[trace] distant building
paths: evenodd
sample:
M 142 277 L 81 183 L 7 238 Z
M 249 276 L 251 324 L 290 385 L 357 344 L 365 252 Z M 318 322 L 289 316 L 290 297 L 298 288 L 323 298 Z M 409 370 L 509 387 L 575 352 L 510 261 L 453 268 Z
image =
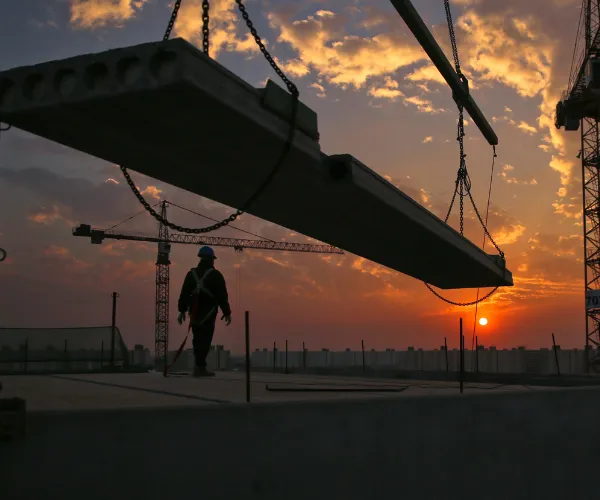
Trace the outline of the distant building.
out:
M 144 347 L 142 344 L 136 344 L 131 354 L 131 364 L 138 366 L 147 366 L 152 365 L 153 361 L 151 353 L 149 349 Z

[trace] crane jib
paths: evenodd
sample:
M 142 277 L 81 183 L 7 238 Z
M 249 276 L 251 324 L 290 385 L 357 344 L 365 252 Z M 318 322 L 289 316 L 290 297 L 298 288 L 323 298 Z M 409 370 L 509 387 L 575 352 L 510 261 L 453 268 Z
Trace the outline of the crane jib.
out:
M 232 238 L 184 234 L 169 234 L 167 238 L 161 238 L 137 232 L 118 232 L 110 230 L 96 229 L 86 224 L 81 224 L 73 230 L 73 236 L 87 237 L 91 238 L 93 244 L 100 244 L 105 239 L 109 239 L 163 243 L 171 243 L 230 247 L 237 249 L 247 249 L 284 251 L 310 253 L 336 254 L 341 255 L 345 253 L 341 250 L 331 245 L 308 244 L 287 242 L 275 242 L 267 240 Z

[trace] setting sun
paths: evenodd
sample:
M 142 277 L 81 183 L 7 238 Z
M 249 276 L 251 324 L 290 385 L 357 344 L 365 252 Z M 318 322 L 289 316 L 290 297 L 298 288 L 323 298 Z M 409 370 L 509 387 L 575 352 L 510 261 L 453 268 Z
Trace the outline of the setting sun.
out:
M 487 318 L 483 317 L 479 319 L 479 323 L 482 327 L 483 326 L 487 325 L 488 321 Z

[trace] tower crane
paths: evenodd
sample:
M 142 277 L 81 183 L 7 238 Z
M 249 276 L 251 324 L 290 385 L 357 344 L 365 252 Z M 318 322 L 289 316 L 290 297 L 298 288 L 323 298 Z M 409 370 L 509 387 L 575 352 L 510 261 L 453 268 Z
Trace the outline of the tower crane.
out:
M 600 116 L 600 0 L 582 0 L 582 6 L 568 85 L 556 106 L 555 125 L 557 129 L 563 128 L 567 131 L 577 131 L 581 125 L 581 149 L 578 156 L 581 160 L 582 171 L 583 223 L 584 249 L 584 271 L 586 302 L 585 310 L 586 358 L 586 371 L 593 365 L 597 365 L 596 360 L 591 361 L 591 344 L 600 347 L 600 190 L 599 179 L 600 157 L 600 139 L 598 123 Z
M 158 236 L 153 236 L 135 232 L 120 232 L 110 229 L 97 229 L 87 224 L 81 224 L 73 230 L 73 236 L 90 237 L 92 244 L 101 244 L 106 239 L 152 242 L 158 243 L 158 249 L 156 265 L 156 305 L 155 328 L 155 360 L 161 360 L 167 366 L 167 359 L 169 336 L 169 278 L 171 243 L 231 247 L 237 252 L 242 252 L 245 248 L 250 249 L 331 254 L 344 254 L 342 250 L 329 245 L 304 244 L 267 240 L 230 238 L 187 234 L 170 234 L 166 225 L 159 223 Z M 164 200 L 161 204 L 161 215 L 166 221 L 168 201 Z

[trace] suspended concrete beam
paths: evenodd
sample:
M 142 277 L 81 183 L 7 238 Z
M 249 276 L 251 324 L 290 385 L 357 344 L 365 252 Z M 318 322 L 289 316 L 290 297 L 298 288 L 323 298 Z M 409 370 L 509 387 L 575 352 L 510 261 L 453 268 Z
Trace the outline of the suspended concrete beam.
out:
M 454 99 L 463 105 L 490 145 L 498 145 L 498 139 L 491 126 L 469 93 L 446 57 L 444 53 L 412 4 L 410 0 L 391 0 L 392 4 L 398 12 L 452 90 Z
M 182 39 L 174 39 L 0 72 L 0 114 L 3 121 L 16 127 L 232 207 L 240 207 L 265 179 L 279 156 L 289 130 L 287 117 L 291 112 L 291 96 L 270 81 L 264 89 L 255 89 Z M 512 274 L 499 263 L 380 176 L 349 155 L 326 156 L 320 149 L 316 113 L 301 103 L 295 140 L 285 163 L 249 213 L 442 288 L 467 288 L 512 285 Z

